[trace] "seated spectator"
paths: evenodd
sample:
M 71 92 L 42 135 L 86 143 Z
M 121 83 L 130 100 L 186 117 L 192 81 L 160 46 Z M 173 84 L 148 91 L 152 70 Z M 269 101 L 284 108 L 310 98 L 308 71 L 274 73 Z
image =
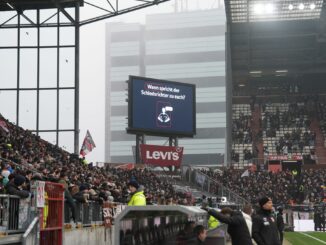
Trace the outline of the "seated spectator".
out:
M 193 238 L 193 233 L 195 225 L 195 222 L 193 221 L 188 221 L 185 225 L 184 229 L 179 232 L 177 236 L 177 245 L 187 245 L 187 241 L 188 241 Z
M 205 242 L 207 235 L 207 231 L 203 225 L 198 225 L 194 228 L 193 232 L 195 236 L 195 238 L 187 242 L 189 243 L 186 244 L 193 245 L 198 245 L 205 244 Z

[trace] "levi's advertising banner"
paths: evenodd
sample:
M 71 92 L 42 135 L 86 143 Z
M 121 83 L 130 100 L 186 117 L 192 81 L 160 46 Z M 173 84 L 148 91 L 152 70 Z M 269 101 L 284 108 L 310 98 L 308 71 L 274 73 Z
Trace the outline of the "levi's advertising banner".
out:
M 129 101 L 132 109 L 131 116 L 132 120 L 129 126 L 132 129 L 155 133 L 159 134 L 191 136 L 195 134 L 195 86 L 191 84 L 180 83 L 153 79 L 147 78 L 131 77 L 130 80 L 132 84 L 132 91 L 130 91 L 133 100 Z
M 148 164 L 155 165 L 163 167 L 168 166 L 174 166 L 178 167 L 181 165 L 183 154 L 183 147 L 161 146 L 140 144 L 141 156 L 144 164 Z

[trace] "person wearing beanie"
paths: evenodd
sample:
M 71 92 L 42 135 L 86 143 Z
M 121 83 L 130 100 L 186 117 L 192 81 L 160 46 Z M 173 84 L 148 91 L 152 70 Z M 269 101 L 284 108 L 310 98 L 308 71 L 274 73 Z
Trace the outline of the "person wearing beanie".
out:
M 23 190 L 22 191 L 20 187 L 24 184 L 26 180 L 24 176 L 20 175 L 16 175 L 14 178 L 14 180 L 10 182 L 6 185 L 6 189 L 7 193 L 11 195 L 15 195 L 20 197 L 22 198 L 26 198 L 30 196 L 30 193 L 27 191 Z
M 281 242 L 279 238 L 279 234 L 276 220 L 275 219 L 272 214 L 273 206 L 272 199 L 268 197 L 262 197 L 259 201 L 259 206 L 260 208 L 255 216 L 253 217 L 252 236 L 257 244 L 260 245 L 281 245 Z
M 128 206 L 146 206 L 146 197 L 145 197 L 143 188 L 140 186 L 136 180 L 132 179 L 128 184 L 128 188 L 131 194 L 131 197 L 128 203 Z

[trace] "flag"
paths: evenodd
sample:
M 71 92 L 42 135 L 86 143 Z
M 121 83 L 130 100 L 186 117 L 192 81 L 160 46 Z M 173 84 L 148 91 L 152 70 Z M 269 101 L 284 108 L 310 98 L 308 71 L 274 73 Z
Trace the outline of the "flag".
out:
M 0 128 L 2 129 L 7 133 L 9 133 L 9 130 L 5 121 L 1 119 L 0 120 Z
M 241 178 L 244 177 L 248 177 L 249 175 L 249 170 L 248 169 L 244 172 L 243 173 L 241 176 Z
M 85 137 L 80 151 L 80 155 L 84 156 L 83 157 L 93 150 L 96 146 L 89 131 L 87 130 L 86 136 Z

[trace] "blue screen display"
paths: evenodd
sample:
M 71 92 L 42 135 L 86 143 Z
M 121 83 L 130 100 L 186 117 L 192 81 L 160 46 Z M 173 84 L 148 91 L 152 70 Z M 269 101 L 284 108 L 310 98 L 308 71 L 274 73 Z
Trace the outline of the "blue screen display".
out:
M 129 118 L 129 129 L 134 130 L 140 130 L 140 131 L 166 134 L 175 135 L 193 136 L 195 132 L 195 86 L 190 84 L 186 84 L 153 79 L 136 77 L 130 76 L 129 93 L 131 93 L 131 97 L 129 97 Z

